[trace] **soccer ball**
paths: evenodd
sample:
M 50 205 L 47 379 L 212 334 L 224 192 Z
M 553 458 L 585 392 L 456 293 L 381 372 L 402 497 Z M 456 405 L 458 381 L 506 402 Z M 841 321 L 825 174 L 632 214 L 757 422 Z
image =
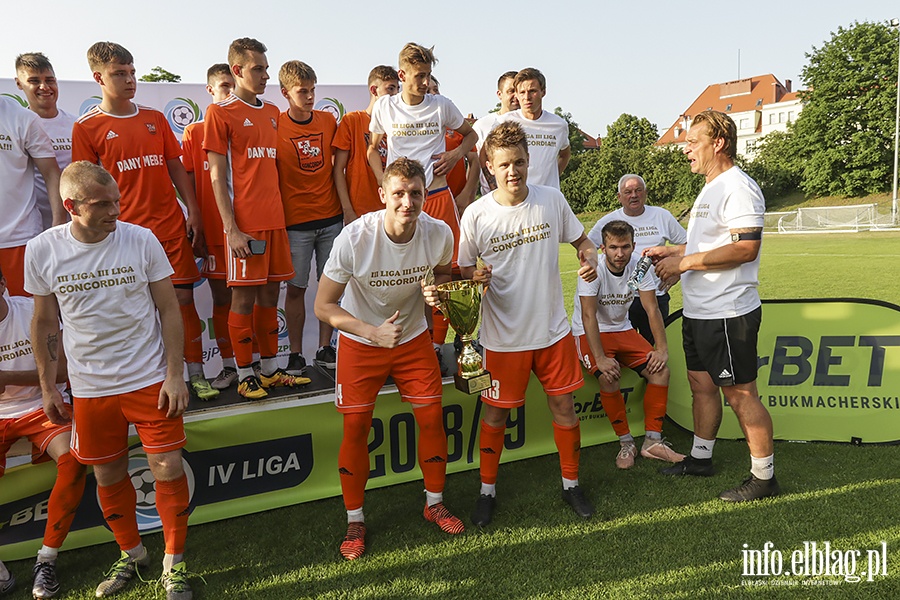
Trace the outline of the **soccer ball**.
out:
M 193 110 L 189 107 L 185 105 L 176 106 L 172 111 L 172 119 L 175 124 L 183 128 L 193 123 L 195 118 Z

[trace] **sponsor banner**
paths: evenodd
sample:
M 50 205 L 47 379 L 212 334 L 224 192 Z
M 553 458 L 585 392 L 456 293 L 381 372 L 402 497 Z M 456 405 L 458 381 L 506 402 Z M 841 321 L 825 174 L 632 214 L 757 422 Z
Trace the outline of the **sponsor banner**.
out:
M 283 399 L 208 410 L 186 416 L 187 445 L 183 453 L 191 497 L 191 525 L 199 524 L 340 495 L 337 457 L 342 435 L 342 419 L 334 406 L 333 393 L 306 399 Z M 33 556 L 40 547 L 47 516 L 47 501 L 56 475 L 53 462 L 35 466 L 29 464 L 9 469 L 0 484 L 0 560 L 14 560 Z M 393 387 L 384 389 L 378 400 L 369 439 L 370 469 L 369 489 L 421 479 L 416 452 L 416 426 L 412 412 Z M 526 407 L 513 410 L 507 424 L 503 462 L 556 453 L 549 409 L 539 382 L 533 377 L 528 389 Z M 444 386 L 443 410 L 448 442 L 448 472 L 453 473 L 478 468 L 481 403 L 477 396 L 463 395 L 450 382 Z M 587 373 L 584 387 L 575 393 L 575 408 L 581 422 L 583 447 L 617 440 L 600 403 L 598 382 Z M 113 537 L 103 521 L 93 476 L 89 474 L 85 494 L 64 547 L 68 549 L 113 541 Z M 130 438 L 129 473 L 138 497 L 138 525 L 142 532 L 159 531 L 160 523 L 154 504 L 154 482 L 138 438 Z M 631 371 L 623 370 L 622 386 L 633 434 L 643 434 L 643 381 Z
M 764 301 L 762 322 L 758 344 L 758 387 L 761 400 L 772 416 L 775 439 L 864 443 L 900 442 L 900 306 L 872 300 L 837 299 L 827 300 Z M 691 396 L 682 352 L 674 351 L 670 355 L 671 380 L 667 415 L 681 426 L 692 431 Z M 733 411 L 725 410 L 718 437 L 725 439 L 742 439 L 743 435 Z M 667 332 L 670 348 L 677 348 L 682 344 L 680 310 L 669 323 Z
M 211 103 L 211 96 L 207 93 L 205 84 L 181 83 L 139 82 L 134 102 L 162 111 L 179 141 L 187 125 L 203 120 L 207 106 Z M 313 109 L 331 112 L 339 122 L 346 112 L 365 109 L 369 101 L 368 87 L 364 85 L 317 85 L 316 91 L 317 99 Z M 58 107 L 78 117 L 102 101 L 99 85 L 92 81 L 65 81 L 58 81 L 59 91 Z M 13 78 L 0 78 L 0 98 L 12 99 L 26 108 L 27 102 L 23 92 L 18 89 Z M 283 110 L 287 109 L 287 100 L 280 94 L 277 82 L 268 86 L 262 98 L 271 102 Z

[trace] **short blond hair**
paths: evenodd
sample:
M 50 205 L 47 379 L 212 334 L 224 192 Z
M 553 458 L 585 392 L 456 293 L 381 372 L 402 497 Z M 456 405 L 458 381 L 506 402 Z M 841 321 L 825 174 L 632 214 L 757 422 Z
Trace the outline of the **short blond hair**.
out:
M 433 47 L 427 48 L 418 44 L 413 42 L 409 42 L 404 46 L 399 55 L 398 63 L 402 70 L 404 66 L 425 65 L 434 66 L 438 61 L 434 55 L 433 51 Z
M 426 175 L 423 167 L 418 161 L 404 157 L 400 157 L 385 168 L 383 177 L 383 181 L 387 181 L 390 177 L 398 177 L 407 180 L 411 180 L 418 178 L 421 180 L 423 187 L 426 186 Z
M 370 72 L 368 77 L 367 84 L 369 86 L 375 85 L 378 81 L 387 82 L 393 81 L 395 82 L 399 82 L 399 77 L 397 71 L 392 66 L 386 65 L 380 65 L 373 68 Z
M 240 38 L 233 41 L 229 47 L 228 54 L 228 60 L 229 66 L 239 65 L 243 65 L 244 61 L 248 59 L 251 52 L 257 52 L 263 54 L 267 52 L 267 47 L 261 42 L 253 38 Z
M 484 144 L 485 153 L 490 160 L 493 156 L 494 152 L 502 148 L 512 148 L 518 146 L 522 147 L 528 155 L 528 148 L 527 137 L 523 128 L 518 123 L 510 121 L 506 121 L 494 128 L 485 139 Z
M 107 41 L 94 43 L 87 51 L 87 59 L 92 72 L 97 72 L 104 66 L 110 64 L 134 64 L 133 55 L 125 48 L 119 44 Z
M 60 180 L 60 193 L 63 199 L 70 199 L 77 202 L 88 200 L 94 195 L 97 187 L 103 188 L 115 183 L 114 179 L 108 171 L 98 164 L 83 160 L 74 162 L 67 166 L 62 172 Z
M 291 60 L 283 64 L 280 69 L 278 75 L 280 86 L 285 89 L 289 89 L 304 82 L 310 82 L 313 84 L 317 84 L 317 77 L 315 72 L 312 67 L 305 63 L 297 60 Z

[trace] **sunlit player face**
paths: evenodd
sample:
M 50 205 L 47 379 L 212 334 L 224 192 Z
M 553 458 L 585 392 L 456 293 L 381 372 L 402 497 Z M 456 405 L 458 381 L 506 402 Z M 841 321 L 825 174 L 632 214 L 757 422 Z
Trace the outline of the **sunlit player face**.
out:
M 607 267 L 612 273 L 621 273 L 628 264 L 631 259 L 634 249 L 633 240 L 627 237 L 619 237 L 609 236 L 605 240 L 601 250 L 606 257 Z
M 249 51 L 242 64 L 236 65 L 233 68 L 236 84 L 242 88 L 259 96 L 265 92 L 266 85 L 269 78 L 268 69 L 269 65 L 265 54 L 254 51 Z
M 529 114 L 539 114 L 542 110 L 542 100 L 546 92 L 540 88 L 540 84 L 537 80 L 533 79 L 520 82 L 516 88 L 516 95 L 520 106 L 523 111 Z
M 519 145 L 495 149 L 488 160 L 488 167 L 491 173 L 495 178 L 499 189 L 513 196 L 518 196 L 526 192 L 526 186 L 529 158 L 526 149 Z
M 639 179 L 633 178 L 626 181 L 623 186 L 621 191 L 617 194 L 618 199 L 623 208 L 624 213 L 629 216 L 638 216 L 644 213 L 647 196 L 646 189 Z
M 93 72 L 94 80 L 104 88 L 108 96 L 117 100 L 132 100 L 136 92 L 137 80 L 134 65 L 130 63 L 126 64 L 120 63 L 111 63 L 103 65 L 98 71 Z
M 505 113 L 519 109 L 520 107 L 515 88 L 514 81 L 512 78 L 508 78 L 503 81 L 501 88 L 497 93 L 501 106 L 501 112 Z
M 301 81 L 300 83 L 291 87 L 290 89 L 282 88 L 282 93 L 292 107 L 304 113 L 311 113 L 315 104 L 315 84 L 311 81 Z
M 120 195 L 117 185 L 113 182 L 106 186 L 94 185 L 91 191 L 92 198 L 78 199 L 64 199 L 64 206 L 72 216 L 73 226 L 76 227 L 88 237 L 101 239 L 116 229 L 117 220 L 120 213 Z
M 58 95 L 58 87 L 55 75 L 52 70 L 42 70 L 38 71 L 26 68 L 17 70 L 16 79 L 17 86 L 25 95 L 30 107 L 36 110 L 53 110 L 56 106 Z
M 706 122 L 691 126 L 686 137 L 687 144 L 683 151 L 690 163 L 691 173 L 707 175 L 714 169 L 717 147 L 724 147 L 724 140 L 713 140 L 709 133 L 709 126 Z
M 386 208 L 386 218 L 399 225 L 406 226 L 415 223 L 421 213 L 425 198 L 425 183 L 419 176 L 408 179 L 398 176 L 391 176 L 384 179 L 382 186 L 379 190 L 380 197 Z
M 371 88 L 373 89 L 372 93 L 377 97 L 388 95 L 392 96 L 397 94 L 399 91 L 399 82 L 396 80 L 387 81 L 379 80 Z
M 207 85 L 207 92 L 212 96 L 213 102 L 221 102 L 228 98 L 235 86 L 234 77 L 223 75 L 218 75 L 213 79 L 211 83 Z
M 431 83 L 431 75 L 432 69 L 431 65 L 420 64 L 409 65 L 404 69 L 399 70 L 398 74 L 403 85 L 403 89 L 410 99 L 417 100 L 421 100 L 428 92 L 429 86 Z

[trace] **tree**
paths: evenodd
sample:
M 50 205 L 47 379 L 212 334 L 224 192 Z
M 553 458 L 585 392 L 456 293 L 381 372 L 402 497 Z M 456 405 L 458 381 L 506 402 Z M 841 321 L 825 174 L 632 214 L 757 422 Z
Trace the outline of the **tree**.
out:
M 650 147 L 655 144 L 659 136 L 656 126 L 646 118 L 641 118 L 628 114 L 623 113 L 616 121 L 607 127 L 607 135 L 603 140 L 603 145 L 616 148 L 629 149 L 638 149 Z
M 809 90 L 800 93 L 805 105 L 796 122 L 794 147 L 803 161 L 801 185 L 806 194 L 856 196 L 885 191 L 890 188 L 896 92 L 897 31 L 882 23 L 855 23 L 847 29 L 840 27 L 824 45 L 807 54 L 809 62 L 803 69 L 802 77 Z
M 599 210 L 612 210 L 618 206 L 616 194 L 619 179 L 623 174 L 632 173 L 641 175 L 647 183 L 649 199 L 655 205 L 676 203 L 690 205 L 702 186 L 702 178 L 692 174 L 688 163 L 678 147 L 656 147 L 657 131 L 654 125 L 645 119 L 623 113 L 607 130 L 607 135 L 597 151 L 586 152 L 574 158 L 561 181 L 561 189 L 575 212 Z
M 803 161 L 799 158 L 800 150 L 797 146 L 797 141 L 791 125 L 787 132 L 777 131 L 768 134 L 760 139 L 753 161 L 741 166 L 759 185 L 768 201 L 796 190 L 800 187 L 803 171 Z
M 578 123 L 574 121 L 573 116 L 568 112 L 564 112 L 561 107 L 556 107 L 554 113 L 565 120 L 568 124 L 570 148 L 573 156 L 584 152 L 584 143 L 586 138 L 580 129 Z
M 151 68 L 151 72 L 140 77 L 138 81 L 147 82 L 162 82 L 181 83 L 181 76 L 168 71 L 159 66 Z

